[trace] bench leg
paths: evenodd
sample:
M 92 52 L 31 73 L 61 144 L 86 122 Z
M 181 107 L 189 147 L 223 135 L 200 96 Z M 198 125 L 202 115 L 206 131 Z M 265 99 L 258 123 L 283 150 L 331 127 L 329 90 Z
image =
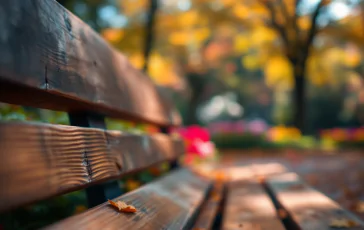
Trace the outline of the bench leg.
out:
M 110 199 L 120 196 L 122 192 L 117 181 L 109 182 L 92 186 L 88 188 L 86 188 L 86 192 L 88 204 L 89 208 L 96 206 Z M 95 128 L 106 129 L 105 121 L 103 116 L 93 114 L 83 113 L 69 113 L 70 124 L 74 126 L 85 127 L 90 127 Z
M 179 159 L 176 159 L 174 160 L 169 163 L 170 169 L 171 170 L 178 169 L 180 166 L 178 160 Z M 168 135 L 170 133 L 169 131 L 169 127 L 160 127 L 160 132 Z
M 86 189 L 86 193 L 88 205 L 89 208 L 91 208 L 103 203 L 109 199 L 112 199 L 121 195 L 121 190 L 117 181 L 111 181 L 113 182 L 102 183 L 104 184 L 96 185 L 92 186 Z

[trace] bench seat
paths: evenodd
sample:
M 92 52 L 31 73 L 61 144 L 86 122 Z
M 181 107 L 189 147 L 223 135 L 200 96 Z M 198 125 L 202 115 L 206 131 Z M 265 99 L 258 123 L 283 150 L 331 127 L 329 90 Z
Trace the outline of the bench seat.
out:
M 229 175 L 217 181 L 182 167 L 178 164 L 180 156 L 184 154 L 184 142 L 168 132 L 181 124 L 181 118 L 173 104 L 169 95 L 165 95 L 146 74 L 134 68 L 123 54 L 116 50 L 86 24 L 53 0 L 2 0 L 0 4 L 2 36 L 0 40 L 0 102 L 68 112 L 70 126 L 25 122 L 0 122 L 0 213 L 11 211 L 16 208 L 70 192 L 85 189 L 89 209 L 80 214 L 65 219 L 44 228 L 49 229 L 191 229 L 200 230 L 205 229 L 284 230 L 331 230 L 347 221 L 351 230 L 364 229 L 363 221 L 356 217 L 322 194 L 303 183 L 297 175 L 290 173 L 281 163 L 253 164 L 253 160 L 245 165 L 224 170 Z M 173 170 L 164 176 L 129 193 L 123 194 L 116 180 L 163 162 L 169 162 Z M 105 121 L 107 117 L 154 127 L 158 132 L 138 135 L 119 131 L 107 130 Z M 125 202 L 136 207 L 137 213 L 121 213 L 110 206 L 106 199 Z
M 337 203 L 318 191 L 304 183 L 296 173 L 284 173 L 284 174 L 272 176 L 267 178 L 266 181 L 267 186 L 269 187 L 279 206 L 285 209 L 299 229 L 306 230 L 316 229 L 319 230 L 330 230 L 340 228 L 337 225 L 341 223 L 348 224 L 345 229 L 355 230 L 364 229 L 364 222 L 360 219 L 350 212 L 344 209 Z
M 179 169 L 154 182 L 148 184 L 134 191 L 113 199 L 114 201 L 121 200 L 136 207 L 137 212 L 132 214 L 124 213 L 120 213 L 106 202 L 81 214 L 71 217 L 48 227 L 45 229 L 187 229 L 191 227 L 192 221 L 203 202 L 208 191 L 211 185 L 210 181 L 192 174 L 188 169 Z

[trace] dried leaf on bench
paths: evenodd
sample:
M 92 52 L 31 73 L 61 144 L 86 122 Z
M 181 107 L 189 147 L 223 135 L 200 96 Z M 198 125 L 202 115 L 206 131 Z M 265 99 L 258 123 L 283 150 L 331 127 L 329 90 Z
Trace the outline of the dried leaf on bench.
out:
M 134 206 L 130 205 L 128 205 L 124 202 L 120 201 L 114 202 L 110 200 L 108 200 L 111 205 L 119 210 L 119 211 L 124 212 L 131 213 L 135 213 L 137 210 Z
M 338 218 L 336 219 L 332 219 L 330 223 L 330 227 L 337 228 L 348 228 L 357 226 L 357 223 L 354 221 L 349 219 L 343 218 Z
M 264 175 L 258 175 L 257 177 L 257 181 L 262 184 L 265 183 L 266 179 Z

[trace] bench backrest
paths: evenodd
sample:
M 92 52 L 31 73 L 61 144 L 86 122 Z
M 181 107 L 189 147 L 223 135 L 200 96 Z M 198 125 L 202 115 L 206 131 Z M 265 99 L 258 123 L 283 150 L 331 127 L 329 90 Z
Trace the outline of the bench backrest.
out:
M 94 184 L 117 178 L 160 162 L 175 159 L 183 153 L 183 142 L 166 134 L 160 133 L 153 135 L 138 135 L 105 130 L 104 116 L 156 125 L 162 130 L 180 124 L 180 117 L 168 100 L 146 75 L 132 67 L 125 56 L 116 51 L 88 26 L 53 0 L 15 0 L 11 1 L 0 1 L 1 21 L 0 28 L 0 102 L 69 112 L 71 126 L 18 122 L 0 122 L 0 212 L 25 204 L 87 187 Z

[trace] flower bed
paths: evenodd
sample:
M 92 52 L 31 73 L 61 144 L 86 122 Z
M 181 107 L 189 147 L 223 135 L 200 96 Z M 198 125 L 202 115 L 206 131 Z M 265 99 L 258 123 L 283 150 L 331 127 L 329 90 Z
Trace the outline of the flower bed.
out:
M 262 120 L 255 120 L 249 121 L 239 120 L 241 121 L 229 122 L 225 122 L 211 123 L 208 127 L 212 135 L 212 141 L 216 144 L 217 148 L 228 149 L 264 148 L 273 148 L 292 147 L 303 148 L 312 145 L 312 139 L 305 137 L 303 137 L 298 129 L 291 127 L 280 126 L 270 127 Z
M 320 134 L 320 138 L 322 142 L 329 143 L 332 145 L 336 147 L 353 148 L 363 148 L 364 146 L 364 127 L 361 127 L 357 128 L 337 128 L 331 129 L 321 130 Z

